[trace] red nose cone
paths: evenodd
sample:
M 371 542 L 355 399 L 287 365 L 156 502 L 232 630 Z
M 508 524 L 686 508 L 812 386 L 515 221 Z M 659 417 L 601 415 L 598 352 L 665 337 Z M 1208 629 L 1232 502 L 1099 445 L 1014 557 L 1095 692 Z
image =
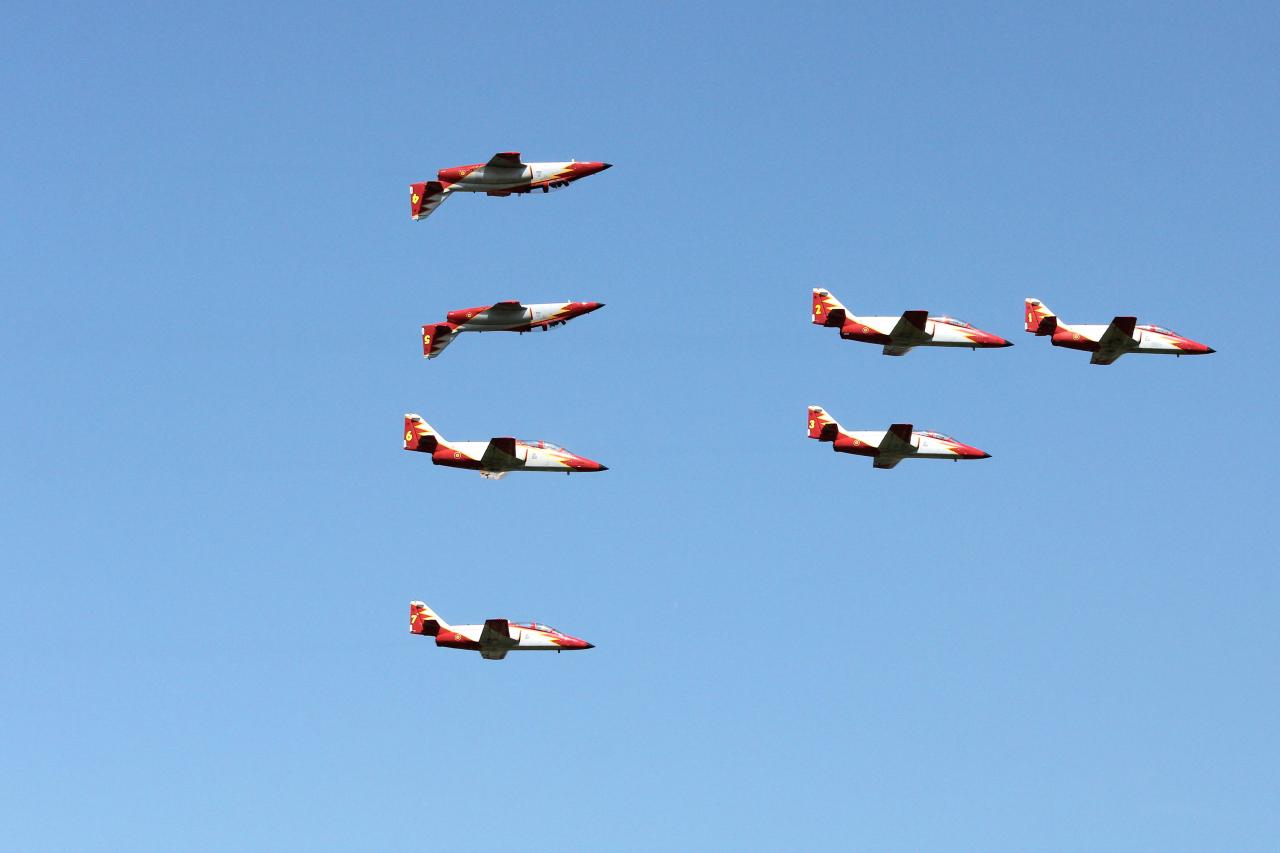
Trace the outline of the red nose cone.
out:
M 563 647 L 567 649 L 573 649 L 577 650 L 594 648 L 594 645 L 583 640 L 574 638 L 566 638 L 562 642 Z
M 589 162 L 574 163 L 572 169 L 581 176 L 586 176 L 595 174 L 611 168 L 611 164 L 600 162 Z
M 575 471 L 584 472 L 596 472 L 609 470 L 606 466 L 594 461 L 580 457 L 568 461 L 569 466 Z
M 1186 354 L 1209 354 L 1215 352 L 1215 350 L 1203 344 L 1194 341 L 1186 340 L 1176 345 Z

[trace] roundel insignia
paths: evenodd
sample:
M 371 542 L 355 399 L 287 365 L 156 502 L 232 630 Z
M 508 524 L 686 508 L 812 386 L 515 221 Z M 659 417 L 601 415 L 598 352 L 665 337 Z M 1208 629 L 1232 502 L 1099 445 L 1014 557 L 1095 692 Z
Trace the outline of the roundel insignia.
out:
M 454 454 L 454 458 L 457 459 L 461 458 L 461 453 L 455 450 Z

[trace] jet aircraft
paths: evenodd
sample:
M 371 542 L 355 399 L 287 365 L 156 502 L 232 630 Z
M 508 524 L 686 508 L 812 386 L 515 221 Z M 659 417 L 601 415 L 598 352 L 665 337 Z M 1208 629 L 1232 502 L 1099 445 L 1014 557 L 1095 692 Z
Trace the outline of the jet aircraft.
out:
M 1107 325 L 1066 325 L 1038 299 L 1028 297 L 1025 301 L 1025 331 L 1040 336 L 1050 336 L 1052 345 L 1091 352 L 1090 364 L 1108 365 L 1127 353 L 1171 354 L 1177 356 L 1215 353 L 1214 349 L 1166 329 L 1153 325 L 1137 325 L 1136 316 L 1117 316 Z
M 847 431 L 820 406 L 810 406 L 808 410 L 809 437 L 824 442 L 832 442 L 834 451 L 872 457 L 874 468 L 890 469 L 906 458 L 943 459 L 953 460 L 990 458 L 990 454 L 943 434 L 929 431 L 914 431 L 912 424 L 894 424 L 884 431 Z
M 517 301 L 504 301 L 489 305 L 447 312 L 447 322 L 424 325 L 422 329 L 423 355 L 427 358 L 435 358 L 450 344 L 456 335 L 462 332 L 504 331 L 521 333 L 540 328 L 545 331 L 555 326 L 563 325 L 572 319 L 604 307 L 600 302 L 572 302 L 532 304 L 524 305 Z
M 459 166 L 438 170 L 437 180 L 411 184 L 411 216 L 415 221 L 426 218 L 454 192 L 482 192 L 490 196 L 506 196 L 540 191 L 544 193 L 567 186 L 573 182 L 608 169 L 611 164 L 596 161 L 584 162 L 571 161 L 563 162 L 524 163 L 519 152 L 501 152 L 494 155 L 487 163 Z
M 916 346 L 985 348 L 1008 347 L 1012 343 L 1000 337 L 977 329 L 966 322 L 945 316 L 931 317 L 927 311 L 919 310 L 906 311 L 901 316 L 855 317 L 828 290 L 816 288 L 812 291 L 812 322 L 816 325 L 839 328 L 841 339 L 883 344 L 882 354 L 889 356 L 903 356 Z
M 594 648 L 593 644 L 566 634 L 542 624 L 512 622 L 506 619 L 488 619 L 481 625 L 450 625 L 442 619 L 423 602 L 414 600 L 410 605 L 410 633 L 434 637 L 436 646 L 480 651 L 482 658 L 489 660 L 502 660 L 509 651 L 544 650 L 580 650 Z
M 433 464 L 476 470 L 487 479 L 500 479 L 511 471 L 574 472 L 595 472 L 608 470 L 606 466 L 544 441 L 524 441 L 509 437 L 499 437 L 484 441 L 448 442 L 417 414 L 404 414 L 404 449 L 431 454 Z

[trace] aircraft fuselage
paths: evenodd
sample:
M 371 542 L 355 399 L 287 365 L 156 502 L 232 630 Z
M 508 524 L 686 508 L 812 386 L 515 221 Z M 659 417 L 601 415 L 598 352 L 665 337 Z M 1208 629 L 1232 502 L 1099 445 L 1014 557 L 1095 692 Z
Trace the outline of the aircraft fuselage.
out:
M 474 164 L 443 169 L 438 171 L 438 181 L 450 191 L 481 192 L 491 195 L 506 195 L 537 191 L 546 192 L 564 187 L 577 180 L 595 174 L 609 168 L 610 164 L 599 162 L 567 162 L 530 163 L 515 167 Z

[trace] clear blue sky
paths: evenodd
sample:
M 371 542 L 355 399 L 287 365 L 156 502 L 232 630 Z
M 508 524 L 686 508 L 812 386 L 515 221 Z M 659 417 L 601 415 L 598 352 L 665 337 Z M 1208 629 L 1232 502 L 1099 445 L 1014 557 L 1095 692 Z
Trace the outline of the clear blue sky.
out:
M 1271 5 L 924 6 L 381 5 L 157 4 L 9 8 L 3 33 L 5 132 L 0 134 L 6 615 L 1 622 L 0 822 L 12 849 L 609 849 L 1275 849 L 1279 844 L 1275 454 L 1280 13 Z M 609 465 L 606 475 L 485 480 L 401 452 L 402 412 L 419 411 L 449 438 L 544 437 Z M 603 159 L 616 168 L 546 198 L 455 198 L 424 224 L 408 220 L 407 184 L 505 149 L 536 159 Z M 827 285 L 856 313 L 949 312 L 1017 342 L 999 352 L 919 351 L 897 360 L 808 325 L 809 289 Z M 1082 323 L 1131 312 L 1217 347 L 1208 359 L 1128 358 L 1106 369 L 1021 332 L 1021 300 L 1031 294 Z M 981 464 L 906 463 L 887 473 L 804 438 L 807 403 L 821 403 L 851 429 L 906 421 L 951 433 L 995 454 Z M 407 635 L 409 599 L 422 597 L 452 621 L 532 617 L 597 643 L 593 652 L 484 661 Z M 416 328 L 451 309 L 502 299 L 603 301 L 607 308 L 546 336 L 465 337 L 427 364 Z

